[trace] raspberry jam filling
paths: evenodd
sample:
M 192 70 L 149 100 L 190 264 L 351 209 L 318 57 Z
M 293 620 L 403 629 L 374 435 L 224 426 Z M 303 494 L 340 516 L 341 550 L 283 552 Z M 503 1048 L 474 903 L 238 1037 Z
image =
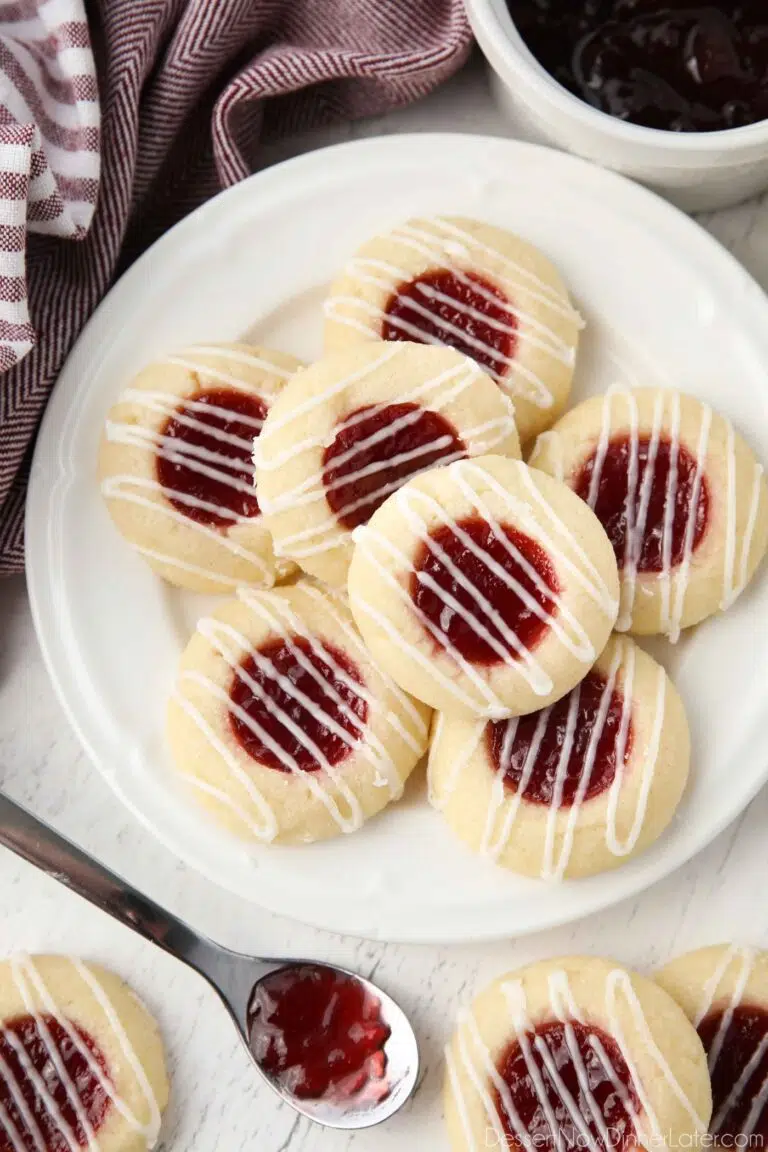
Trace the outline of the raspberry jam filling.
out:
M 366 406 L 351 413 L 339 427 L 333 441 L 323 455 L 323 480 L 327 502 L 340 524 L 350 530 L 365 523 L 386 498 L 412 476 L 440 462 L 465 458 L 466 448 L 455 428 L 440 414 L 410 402 L 380 406 Z
M 94 1070 L 94 1064 L 107 1077 L 106 1061 L 93 1039 L 83 1031 L 71 1024 L 66 1028 L 53 1016 L 43 1013 L 39 1023 L 28 1014 L 3 1022 L 0 1032 L 0 1152 L 41 1152 L 71 1152 L 72 1143 L 61 1129 L 65 1124 L 79 1147 L 91 1146 L 91 1141 L 83 1123 L 83 1116 L 94 1133 L 101 1128 L 111 1107 L 110 1097 L 101 1086 Z M 87 1058 L 73 1041 L 70 1032 L 75 1034 L 80 1045 L 91 1055 Z
M 733 1147 L 735 1138 L 744 1135 L 756 1138 L 752 1147 L 764 1146 L 768 1138 L 768 1011 L 754 1004 L 742 1003 L 733 1009 L 728 1022 L 725 1011 L 719 1010 L 708 1013 L 698 1025 L 698 1032 L 709 1058 L 713 1100 L 711 1132 L 722 1143 Z
M 642 1110 L 629 1070 L 616 1042 L 600 1029 L 572 1020 L 566 1024 L 559 1021 L 544 1023 L 525 1034 L 525 1045 L 515 1038 L 496 1066 L 507 1092 L 495 1091 L 495 1106 L 506 1135 L 508 1147 L 523 1150 L 527 1144 L 519 1138 L 520 1128 L 529 1138 L 528 1146 L 547 1152 L 588 1147 L 604 1152 L 623 1152 L 637 1144 L 631 1109 Z M 581 1122 L 577 1127 L 566 1099 L 579 1112 Z M 595 1113 L 604 1122 L 598 1126 Z
M 517 319 L 507 299 L 499 289 L 479 275 L 472 273 L 457 274 L 448 269 L 434 269 L 398 286 L 385 306 L 381 334 L 384 341 L 407 341 L 449 346 L 470 357 L 493 376 L 501 377 L 506 373 L 517 349 Z
M 699 474 L 695 457 L 680 443 L 675 454 L 670 439 L 661 438 L 649 469 L 651 437 L 641 436 L 637 442 L 637 463 L 632 462 L 632 439 L 622 434 L 611 439 L 601 465 L 597 465 L 597 450 L 583 463 L 571 485 L 581 498 L 590 503 L 611 541 L 620 570 L 633 560 L 638 572 L 657 573 L 680 564 L 688 550 L 695 551 L 704 537 L 709 521 L 709 490 L 706 476 Z M 600 469 L 596 492 L 591 496 L 595 467 Z M 665 520 L 667 541 L 665 546 Z
M 507 6 L 518 32 L 534 56 L 555 80 L 588 104 L 619 119 L 656 129 L 684 132 L 705 132 L 742 127 L 768 118 L 768 21 L 764 0 L 527 0 L 507 0 Z
M 267 414 L 267 407 L 259 398 L 240 391 L 220 389 L 198 394 L 185 400 L 162 428 L 163 445 L 156 458 L 157 478 L 171 504 L 188 518 L 212 528 L 228 527 L 241 518 L 258 516 L 259 508 L 253 482 L 254 472 L 252 458 L 253 443 Z
M 372 1103 L 385 1098 L 389 1092 L 386 1074 L 387 1059 L 384 1049 L 391 1030 L 382 1018 L 380 1003 L 358 979 L 321 966 L 303 965 L 280 970 L 262 980 L 255 988 L 248 1014 L 250 1046 L 257 1064 L 280 1086 L 301 1099 L 326 1099 L 341 1102 L 355 1098 L 359 1102 Z
M 455 524 L 439 526 L 419 548 L 409 586 L 413 604 L 432 627 L 431 634 L 441 647 L 455 650 L 462 658 L 475 664 L 490 665 L 517 658 L 524 650 L 532 651 L 543 639 L 557 610 L 554 598 L 560 590 L 555 571 L 545 551 L 534 540 L 511 526 L 501 525 L 502 537 L 481 517 L 468 517 Z
M 587 801 L 607 790 L 614 780 L 619 764 L 626 764 L 631 751 L 632 731 L 631 719 L 623 731 L 624 700 L 622 694 L 614 689 L 607 697 L 607 680 L 594 669 L 571 693 L 547 709 L 518 718 L 493 722 L 486 726 L 486 741 L 491 762 L 496 773 L 503 767 L 504 786 L 512 792 L 519 793 L 529 802 L 568 808 L 577 800 Z
M 329 645 L 299 637 L 273 640 L 245 658 L 233 680 L 230 695 L 229 719 L 234 734 L 245 751 L 254 759 L 274 770 L 313 772 L 327 766 L 336 766 L 348 757 L 362 737 L 368 714 L 367 702 L 356 686 L 364 686 L 360 670 L 344 653 Z

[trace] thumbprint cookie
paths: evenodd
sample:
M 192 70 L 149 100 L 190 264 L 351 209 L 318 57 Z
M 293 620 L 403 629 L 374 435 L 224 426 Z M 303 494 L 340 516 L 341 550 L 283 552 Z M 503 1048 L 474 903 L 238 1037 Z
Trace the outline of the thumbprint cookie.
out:
M 219 822 L 245 839 L 305 843 L 353 831 L 401 794 L 405 781 L 427 748 L 429 711 L 406 695 L 377 667 L 361 641 L 343 597 L 304 583 L 268 592 L 244 589 L 201 621 L 181 658 L 177 684 L 169 704 L 168 735 L 175 766 L 195 797 Z
M 524 442 L 552 424 L 566 406 L 573 374 L 581 319 L 571 305 L 565 285 L 550 261 L 537 248 L 502 228 L 456 216 L 430 219 L 413 219 L 364 244 L 332 286 L 325 307 L 325 347 L 330 352 L 363 341 L 405 341 L 449 346 L 473 358 L 514 402 L 519 434 Z
M 596 1152 L 634 1152 L 639 1148 L 694 1148 L 706 1131 L 712 1107 L 705 1052 L 695 1030 L 674 1000 L 655 983 L 607 959 L 579 956 L 550 959 L 503 975 L 483 991 L 469 1008 L 462 1011 L 447 1050 L 444 1095 L 446 1124 L 453 1152 L 470 1152 L 482 1148 L 552 1151 L 581 1148 Z
M 442 713 L 436 715 L 429 764 L 430 800 L 442 812 L 455 832 L 474 850 L 519 873 L 549 879 L 590 875 L 615 867 L 657 839 L 673 817 L 685 787 L 690 759 L 689 732 L 682 701 L 663 668 L 628 638 L 614 635 L 587 676 L 567 695 L 543 711 L 491 722 Z
M 768 545 L 768 495 L 761 465 L 729 421 L 692 397 L 664 389 L 611 390 L 572 409 L 554 428 L 539 438 L 528 463 L 565 482 L 592 507 L 611 539 L 621 575 L 621 605 L 617 628 L 641 634 L 663 634 L 676 642 L 682 630 L 731 605 L 750 581 Z
M 390 496 L 358 533 L 349 575 L 350 606 L 364 639 L 376 659 L 405 690 L 439 710 L 497 719 L 534 711 L 555 702 L 583 678 L 607 642 L 618 610 L 618 576 L 611 544 L 593 512 L 564 485 L 516 460 L 490 455 L 426 472 Z
M 728 1147 L 763 1147 L 768 1139 L 768 952 L 730 945 L 703 948 L 676 958 L 658 972 L 655 979 L 680 1005 L 695 1027 L 707 1053 L 713 1100 L 713 1112 L 710 1130 L 716 1144 Z
M 164 1052 L 157 1025 L 137 997 L 115 973 L 72 957 L 49 955 L 19 955 L 0 963 L 0 1149 L 4 1152 L 75 1152 L 79 1149 L 98 1149 L 102 1152 L 142 1152 L 155 1146 L 169 1092 Z
M 301 362 L 286 354 L 243 344 L 196 346 L 146 367 L 131 383 L 108 414 L 98 460 L 101 489 L 110 514 L 119 531 L 166 581 L 201 592 L 231 592 L 240 584 L 271 587 L 284 572 L 275 559 L 271 539 L 261 516 L 254 486 L 252 451 L 272 401 Z
M 353 348 L 320 361 L 295 375 L 270 410 L 255 451 L 258 496 L 279 555 L 294 560 L 311 574 L 331 584 L 344 586 L 352 553 L 352 530 L 365 523 L 388 496 L 412 476 L 436 465 L 490 452 L 519 457 L 520 448 L 511 404 L 472 360 L 450 349 L 382 343 Z

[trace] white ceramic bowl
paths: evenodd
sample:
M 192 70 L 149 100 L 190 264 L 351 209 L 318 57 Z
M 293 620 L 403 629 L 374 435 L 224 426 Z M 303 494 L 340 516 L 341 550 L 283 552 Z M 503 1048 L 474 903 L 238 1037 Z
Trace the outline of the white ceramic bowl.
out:
M 465 0 L 475 35 L 492 69 L 497 100 L 526 136 L 547 142 L 621 172 L 653 188 L 687 211 L 709 210 L 733 205 L 768 188 L 768 121 L 734 129 L 705 133 L 674 133 L 625 123 L 588 105 L 559 85 L 533 57 L 516 29 L 503 0 Z

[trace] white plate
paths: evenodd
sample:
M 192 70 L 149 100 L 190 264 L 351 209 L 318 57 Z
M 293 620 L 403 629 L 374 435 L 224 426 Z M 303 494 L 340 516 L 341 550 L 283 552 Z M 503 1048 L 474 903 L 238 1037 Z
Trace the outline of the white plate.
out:
M 94 474 L 97 443 L 105 410 L 134 373 L 148 361 L 188 342 L 252 338 L 308 358 L 320 352 L 321 304 L 327 282 L 362 240 L 415 213 L 459 213 L 508 226 L 543 248 L 559 266 L 588 322 L 573 400 L 616 383 L 668 381 L 705 399 L 731 416 L 764 460 L 768 460 L 768 302 L 746 272 L 693 222 L 643 189 L 575 158 L 516 142 L 469 136 L 421 135 L 367 140 L 312 153 L 264 172 L 218 196 L 163 237 L 118 283 L 84 331 L 58 382 L 38 439 L 27 508 L 27 575 L 39 638 L 58 694 L 85 748 L 123 802 L 179 856 L 224 887 L 273 910 L 331 930 L 400 940 L 455 941 L 520 934 L 576 918 L 637 893 L 696 853 L 742 810 L 767 777 L 768 650 L 759 633 L 768 615 L 768 573 L 764 572 L 724 619 L 711 621 L 662 655 L 688 703 L 694 742 L 692 783 L 674 825 L 651 851 L 610 874 L 554 886 L 514 877 L 469 854 L 425 802 L 422 783 L 414 781 L 405 798 L 355 835 L 311 847 L 246 849 L 210 825 L 176 788 L 163 745 L 164 707 L 177 659 L 201 607 L 201 599 L 166 587 L 115 533 L 102 504 Z

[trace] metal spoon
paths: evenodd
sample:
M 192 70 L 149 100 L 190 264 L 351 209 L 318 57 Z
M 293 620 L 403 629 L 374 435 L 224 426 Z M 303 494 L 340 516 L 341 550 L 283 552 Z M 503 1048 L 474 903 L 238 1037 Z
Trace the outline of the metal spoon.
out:
M 366 1128 L 382 1122 L 398 1111 L 412 1094 L 418 1075 L 419 1057 L 416 1039 L 410 1022 L 396 1002 L 374 984 L 342 968 L 304 960 L 260 959 L 235 953 L 196 933 L 192 928 L 144 896 L 39 819 L 0 793 L 0 843 L 193 969 L 211 985 L 225 1005 L 261 1075 L 283 1101 L 313 1121 L 332 1128 L 352 1130 Z M 332 970 L 359 981 L 369 993 L 379 1001 L 381 1018 L 391 1031 L 384 1047 L 389 1093 L 382 1099 L 365 1103 L 351 1099 L 335 1101 L 298 1098 L 268 1075 L 256 1060 L 249 1045 L 248 1011 L 256 986 L 273 972 L 308 964 Z

